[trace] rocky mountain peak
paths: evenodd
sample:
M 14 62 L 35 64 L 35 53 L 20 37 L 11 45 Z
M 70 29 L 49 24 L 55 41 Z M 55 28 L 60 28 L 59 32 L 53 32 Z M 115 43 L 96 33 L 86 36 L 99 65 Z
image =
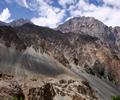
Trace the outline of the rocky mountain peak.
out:
M 31 24 L 33 24 L 30 20 L 21 18 L 22 19 L 18 19 L 8 24 L 11 25 L 9 26 L 16 27 L 21 26 L 28 23 Z
M 105 32 L 108 27 L 103 23 L 100 21 L 92 17 L 86 17 L 82 16 L 84 17 L 75 17 L 71 19 L 70 19 L 63 24 L 59 25 L 57 28 L 57 30 L 59 30 L 63 32 L 64 33 L 70 32 L 79 33 L 84 32 L 84 34 L 87 34 L 93 36 L 99 37 L 99 36 L 103 34 L 101 33 L 107 33 Z

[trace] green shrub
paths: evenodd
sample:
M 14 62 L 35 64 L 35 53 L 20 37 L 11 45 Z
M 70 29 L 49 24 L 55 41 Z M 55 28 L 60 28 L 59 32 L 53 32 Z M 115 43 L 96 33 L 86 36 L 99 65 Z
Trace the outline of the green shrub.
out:
M 120 96 L 112 96 L 112 100 L 120 100 Z

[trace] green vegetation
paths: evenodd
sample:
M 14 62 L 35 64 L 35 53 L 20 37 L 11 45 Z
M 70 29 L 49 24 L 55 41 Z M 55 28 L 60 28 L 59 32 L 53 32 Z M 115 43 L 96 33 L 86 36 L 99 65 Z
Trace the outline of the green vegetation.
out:
M 21 97 L 19 98 L 15 97 L 14 96 L 13 100 L 25 100 Z
M 19 98 L 15 96 L 13 99 L 14 100 L 24 100 L 24 98 L 22 97 Z
M 120 96 L 112 96 L 112 100 L 120 100 Z

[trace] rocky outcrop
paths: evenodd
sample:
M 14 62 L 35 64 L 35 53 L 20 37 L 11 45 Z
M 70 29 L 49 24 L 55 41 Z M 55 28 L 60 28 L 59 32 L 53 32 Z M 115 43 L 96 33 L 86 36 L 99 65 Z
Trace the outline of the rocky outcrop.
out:
M 111 31 L 117 29 L 115 28 L 109 27 L 107 26 L 103 23 L 96 19 L 92 17 L 77 17 L 73 18 L 67 21 L 63 24 L 58 26 L 56 29 L 57 30 L 59 30 L 63 32 L 64 33 L 72 32 L 74 33 L 85 34 L 95 37 L 97 37 L 107 45 L 108 45 L 111 50 L 115 52 L 116 50 L 118 51 L 120 49 L 118 45 L 117 46 L 118 41 L 118 37 L 115 35 L 117 35 L 117 31 Z
M 23 92 L 22 88 L 17 81 L 15 81 L 12 75 L 4 74 L 1 73 L 0 82 L 0 99 L 3 100 L 15 100 L 13 99 L 18 100 L 25 100 L 25 96 Z
M 67 80 L 69 81 L 63 80 L 59 80 L 59 82 L 48 82 L 43 85 L 44 86 L 38 87 L 37 87 L 29 89 L 28 99 L 31 100 L 57 100 L 67 100 L 68 97 L 69 99 L 70 100 L 86 100 L 84 99 L 93 100 L 98 100 L 98 98 L 95 94 L 95 91 L 93 90 L 92 89 L 87 81 L 83 81 L 81 84 L 79 81 L 73 80 Z
M 64 80 L 66 79 L 50 79 L 42 82 L 44 83 L 41 86 L 41 79 L 37 79 L 26 81 L 21 80 L 21 82 L 16 80 L 15 76 L 14 76 L 7 74 L 2 74 L 1 72 L 0 83 L 0 99 L 3 100 L 62 100 L 82 100 L 99 100 L 99 98 L 96 93 L 91 87 L 87 81 L 81 81 L 70 79 Z M 37 87 L 35 86 L 32 82 L 33 82 L 39 86 Z M 28 84 L 32 83 L 33 84 L 32 86 L 28 85 Z

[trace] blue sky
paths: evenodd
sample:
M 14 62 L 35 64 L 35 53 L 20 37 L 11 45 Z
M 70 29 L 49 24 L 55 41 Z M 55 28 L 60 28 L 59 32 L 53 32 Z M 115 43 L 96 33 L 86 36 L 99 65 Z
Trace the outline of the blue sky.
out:
M 81 16 L 85 16 L 94 17 L 99 20 L 105 23 L 106 25 L 111 26 L 120 26 L 120 21 L 119 23 L 120 15 L 120 0 L 0 0 L 0 20 L 5 22 L 9 22 L 20 18 L 23 18 L 31 20 L 34 24 L 41 26 L 47 26 L 53 28 L 54 28 L 60 24 L 71 18 Z

